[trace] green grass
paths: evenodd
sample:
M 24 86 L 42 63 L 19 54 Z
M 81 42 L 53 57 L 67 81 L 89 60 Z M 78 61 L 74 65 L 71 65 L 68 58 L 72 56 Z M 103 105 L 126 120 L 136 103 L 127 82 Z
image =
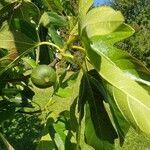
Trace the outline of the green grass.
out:
M 38 115 L 29 115 L 17 114 L 14 120 L 10 123 L 5 123 L 3 130 L 5 134 L 5 136 L 15 149 L 16 150 L 35 150 L 36 148 L 36 143 L 40 138 L 42 134 L 43 125 L 41 125 L 41 119 L 43 118 L 36 116 Z M 143 134 L 138 135 L 133 129 L 130 129 L 130 130 L 126 137 L 125 142 L 122 148 L 120 148 L 117 140 L 116 144 L 116 150 L 150 150 L 150 136 L 147 136 Z M 56 96 L 55 98 L 56 102 L 56 103 L 48 108 L 49 111 L 52 111 L 51 116 L 56 118 L 59 114 L 59 112 L 65 110 L 63 109 L 68 110 L 71 103 L 71 101 L 67 98 L 60 98 Z M 44 90 L 36 89 L 35 87 L 36 94 L 33 99 L 35 103 L 39 103 L 38 104 L 41 108 L 45 108 L 44 107 L 50 99 L 51 91 L 50 89 Z M 88 150 L 88 149 L 85 145 L 83 149 L 84 150 Z

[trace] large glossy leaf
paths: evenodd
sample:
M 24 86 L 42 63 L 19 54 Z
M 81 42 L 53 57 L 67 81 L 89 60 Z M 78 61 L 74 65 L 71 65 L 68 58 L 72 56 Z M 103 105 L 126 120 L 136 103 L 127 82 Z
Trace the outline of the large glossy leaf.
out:
M 103 53 L 100 52 L 102 51 L 99 51 L 100 58 L 100 62 L 99 66 L 95 66 L 98 71 L 103 78 L 112 85 L 113 96 L 117 105 L 120 109 L 126 119 L 137 129 L 139 129 L 148 133 L 149 133 L 149 129 L 150 127 L 148 115 L 150 111 L 150 100 L 149 102 L 150 96 L 147 90 L 146 90 L 141 86 L 133 79 L 117 66 L 110 60 L 106 57 L 104 57 Z M 91 56 L 88 57 L 92 57 L 92 54 Z M 140 108 L 140 113 L 139 111 Z
M 81 90 L 82 96 L 81 94 L 79 98 L 80 102 L 80 105 L 82 104 L 82 107 L 80 106 L 82 108 L 84 108 L 84 104 L 87 103 L 86 115 L 85 122 L 85 138 L 87 143 L 96 149 L 113 149 L 114 139 L 117 138 L 117 135 L 110 121 L 107 113 L 104 107 L 103 101 L 104 99 L 104 94 L 102 85 L 91 75 L 91 72 L 88 73 L 90 74 L 84 74 L 81 84 L 82 86 Z
M 150 97 L 149 93 L 148 93 L 150 89 L 149 85 L 150 79 L 150 75 L 149 70 L 140 64 L 137 60 L 133 58 L 128 54 L 118 49 L 113 46 L 116 42 L 131 35 L 134 32 L 131 28 L 124 24 L 109 35 L 102 36 L 101 34 L 92 38 L 84 36 L 86 38 L 83 38 L 86 49 L 91 62 L 97 70 L 102 77 L 104 79 L 110 84 L 112 85 L 111 91 L 114 98 L 115 102 L 123 115 L 131 124 L 135 129 L 143 131 L 150 134 L 150 118 L 148 114 L 150 113 L 150 100 L 149 102 Z M 88 35 L 88 28 L 85 29 Z M 120 35 L 118 38 L 118 33 Z
M 110 33 L 117 29 L 123 22 L 124 21 L 124 17 L 122 15 L 120 11 L 116 11 L 113 9 L 107 6 L 102 6 L 104 7 L 98 7 L 93 9 L 87 13 L 88 14 L 84 16 L 81 21 L 81 30 L 85 28 L 83 27 L 86 27 L 88 36 L 91 37 L 97 35 L 105 35 Z

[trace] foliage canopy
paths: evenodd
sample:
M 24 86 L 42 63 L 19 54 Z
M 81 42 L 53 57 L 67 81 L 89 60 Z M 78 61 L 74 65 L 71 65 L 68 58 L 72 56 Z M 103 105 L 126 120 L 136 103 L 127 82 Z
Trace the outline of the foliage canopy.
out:
M 75 150 L 84 149 L 85 144 L 90 148 L 108 150 L 115 149 L 115 140 L 118 138 L 122 147 L 127 132 L 131 126 L 138 132 L 142 132 L 150 134 L 150 92 L 150 71 L 140 62 L 126 52 L 116 47 L 115 44 L 131 36 L 134 32 L 133 28 L 126 24 L 123 15 L 119 12 L 108 6 L 104 6 L 93 8 L 93 0 L 79 0 L 79 2 L 74 0 L 70 1 L 66 0 L 45 0 L 41 1 L 37 0 L 32 1 L 28 0 L 9 1 L 1 0 L 0 13 L 0 75 L 0 123 L 2 127 L 6 121 L 12 119 L 15 114 L 20 113 L 32 115 L 37 113 L 43 127 L 43 131 L 40 140 L 37 141 L 37 150 L 56 149 L 62 150 L 77 149 Z M 43 65 L 47 67 L 51 67 L 58 78 L 54 85 L 48 89 L 50 93 L 48 101 L 44 101 L 44 89 L 42 99 L 36 102 L 35 98 L 37 93 L 35 91 L 36 87 L 31 83 L 31 75 L 35 68 Z M 11 146 L 1 133 L 0 136 L 4 143 L 7 149 Z M 66 105 L 62 111 L 61 104 L 62 100 L 66 101 Z M 60 106 L 59 110 L 51 108 L 56 106 Z M 57 115 L 54 115 L 54 111 L 58 111 Z

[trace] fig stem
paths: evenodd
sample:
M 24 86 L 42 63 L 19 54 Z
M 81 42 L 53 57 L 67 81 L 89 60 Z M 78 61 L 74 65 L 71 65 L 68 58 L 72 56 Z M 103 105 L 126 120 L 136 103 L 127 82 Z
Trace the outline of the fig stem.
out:
M 73 45 L 72 48 L 75 49 L 85 52 L 85 49 L 79 46 Z
M 44 41 L 44 42 L 39 43 L 39 45 L 37 46 L 46 45 L 54 47 L 61 52 L 62 52 L 62 49 L 58 46 L 56 44 Z

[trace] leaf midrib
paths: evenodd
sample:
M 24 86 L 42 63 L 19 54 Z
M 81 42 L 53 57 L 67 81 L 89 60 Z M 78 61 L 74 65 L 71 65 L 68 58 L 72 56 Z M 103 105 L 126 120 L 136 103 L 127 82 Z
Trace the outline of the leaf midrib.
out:
M 100 55 L 102 55 L 105 59 L 108 60 L 113 66 L 115 66 L 118 70 L 120 70 L 122 73 L 123 74 L 122 70 L 118 66 L 116 66 L 116 64 L 114 62 L 111 61 L 111 59 L 103 54 L 104 54 L 97 50 L 98 49 L 93 47 L 94 50 L 95 50 L 95 52 L 98 54 L 100 53 Z M 118 89 L 124 92 L 126 95 L 129 95 L 130 97 L 135 99 L 135 97 L 134 97 L 130 94 L 128 92 L 126 92 L 126 90 L 124 90 L 122 88 L 120 88 L 113 84 L 112 84 L 113 82 L 110 81 L 110 80 L 108 80 L 111 84 L 112 85 Z M 136 82 L 133 80 L 130 79 L 130 78 L 128 78 L 129 77 L 124 75 L 125 77 L 127 77 L 129 80 L 133 81 L 133 82 Z M 100 71 L 97 71 L 100 72 L 101 75 L 105 79 L 105 76 L 103 74 L 102 75 Z M 140 104 L 145 105 L 143 103 Z M 138 100 L 135 100 L 139 102 Z M 150 109 L 147 107 L 148 109 Z M 137 99 L 137 98 L 136 98 Z M 141 101 L 140 101 L 141 102 Z

